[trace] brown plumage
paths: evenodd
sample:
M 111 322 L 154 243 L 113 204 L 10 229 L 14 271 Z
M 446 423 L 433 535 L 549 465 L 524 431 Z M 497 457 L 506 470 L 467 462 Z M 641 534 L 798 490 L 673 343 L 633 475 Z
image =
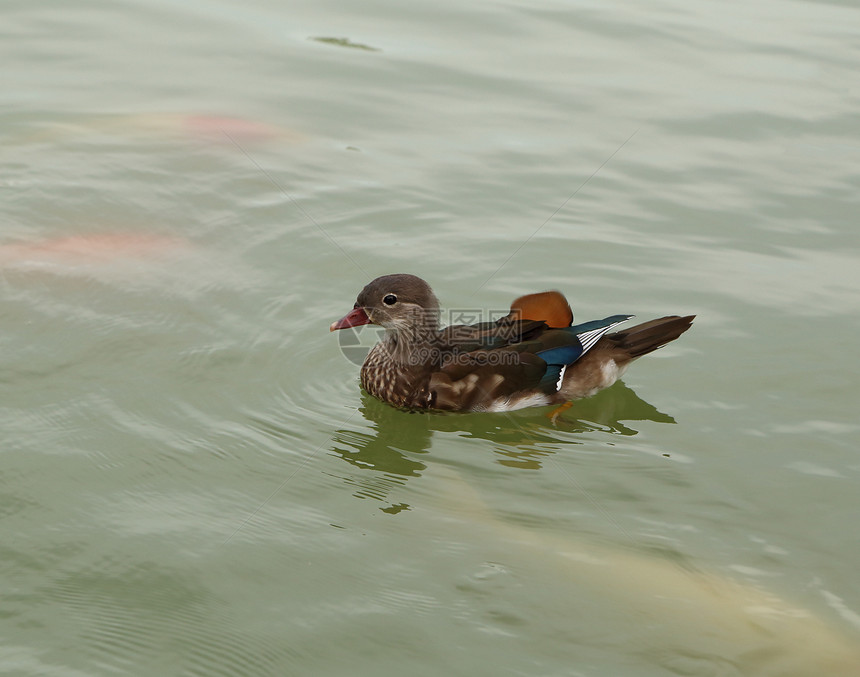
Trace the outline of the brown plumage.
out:
M 428 284 L 411 274 L 381 276 L 366 286 L 359 295 L 353 310 L 331 326 L 331 331 L 373 323 L 387 329 L 383 339 L 370 351 L 361 369 L 361 384 L 372 395 L 399 408 L 468 411 L 501 411 L 559 403 L 590 396 L 614 383 L 632 361 L 674 340 L 690 327 L 694 316 L 668 316 L 609 334 L 610 329 L 630 318 L 622 315 L 571 326 L 573 316 L 564 296 L 556 291 L 527 295 L 516 299 L 509 314 L 495 322 L 439 328 L 439 304 Z
M 624 330 L 608 334 L 605 338 L 614 345 L 615 349 L 630 357 L 631 360 L 649 353 L 676 339 L 690 327 L 695 316 L 669 316 L 649 321 Z

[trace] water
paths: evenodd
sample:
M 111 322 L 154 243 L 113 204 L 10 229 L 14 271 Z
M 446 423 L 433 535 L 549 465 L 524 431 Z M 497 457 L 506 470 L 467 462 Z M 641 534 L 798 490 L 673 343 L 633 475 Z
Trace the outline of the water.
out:
M 395 675 L 620 675 L 854 675 L 860 638 L 856 349 L 860 286 L 857 8 L 838 2 L 693 3 L 351 3 L 89 2 L 6 2 L 0 12 L 2 94 L 0 417 L 3 440 L 1 670 L 8 675 Z M 699 315 L 694 327 L 677 342 L 633 366 L 623 383 L 570 409 L 553 425 L 540 408 L 512 415 L 410 415 L 361 395 L 356 370 L 327 329 L 373 276 L 402 270 L 428 278 L 446 308 L 499 309 L 524 292 L 559 287 L 581 321 L 617 313 Z

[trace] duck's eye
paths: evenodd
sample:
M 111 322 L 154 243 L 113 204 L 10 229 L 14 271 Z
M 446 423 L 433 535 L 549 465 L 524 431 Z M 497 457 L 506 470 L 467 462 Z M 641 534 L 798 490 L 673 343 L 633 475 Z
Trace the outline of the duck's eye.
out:
M 393 294 L 387 294 L 383 299 L 383 303 L 390 306 L 395 304 L 397 301 L 397 297 Z

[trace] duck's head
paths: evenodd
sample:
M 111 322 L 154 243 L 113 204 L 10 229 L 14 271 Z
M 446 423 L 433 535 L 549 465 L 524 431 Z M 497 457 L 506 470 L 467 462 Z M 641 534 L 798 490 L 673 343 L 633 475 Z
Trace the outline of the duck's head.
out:
M 419 277 L 408 274 L 391 274 L 377 278 L 364 287 L 359 294 L 353 310 L 342 318 L 331 324 L 330 331 L 370 324 L 375 324 L 389 330 L 400 332 L 410 330 L 435 330 L 438 326 L 439 305 L 437 299 L 429 285 Z

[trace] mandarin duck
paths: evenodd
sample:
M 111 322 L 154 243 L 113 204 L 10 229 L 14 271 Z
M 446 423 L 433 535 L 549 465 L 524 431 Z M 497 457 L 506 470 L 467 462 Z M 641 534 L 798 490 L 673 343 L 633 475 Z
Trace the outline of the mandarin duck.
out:
M 439 328 L 439 304 L 430 286 L 421 278 L 408 274 L 393 274 L 376 278 L 362 289 L 352 311 L 329 326 L 332 331 L 375 323 L 386 330 L 381 340 L 370 350 L 361 369 L 361 385 L 369 394 L 395 407 L 416 410 L 477 411 L 509 411 L 527 407 L 564 404 L 575 399 L 588 397 L 615 383 L 632 361 L 676 339 L 690 327 L 695 316 L 667 316 L 609 334 L 610 330 L 634 316 L 618 315 L 574 325 L 572 312 L 566 299 L 558 290 L 531 294 L 515 299 L 508 314 L 493 322 Z

